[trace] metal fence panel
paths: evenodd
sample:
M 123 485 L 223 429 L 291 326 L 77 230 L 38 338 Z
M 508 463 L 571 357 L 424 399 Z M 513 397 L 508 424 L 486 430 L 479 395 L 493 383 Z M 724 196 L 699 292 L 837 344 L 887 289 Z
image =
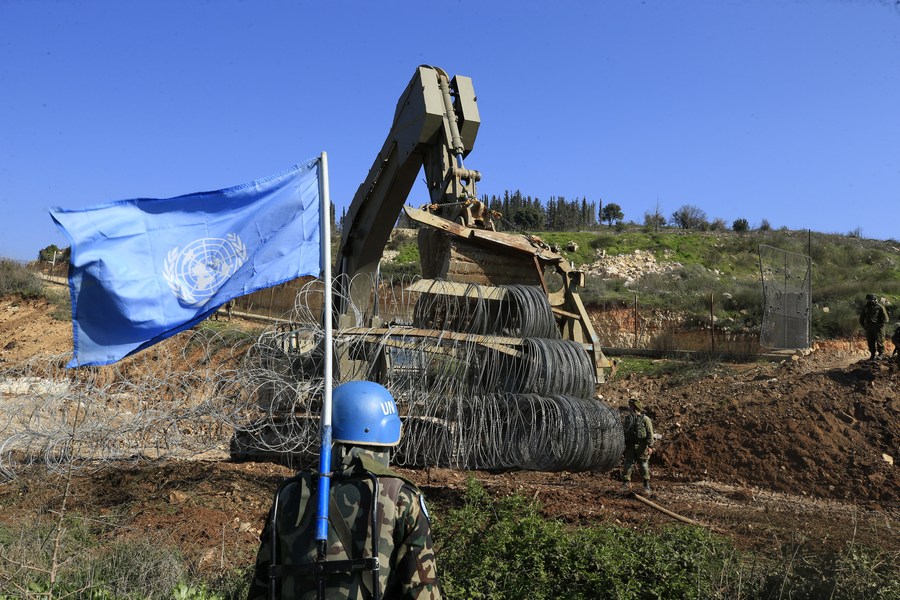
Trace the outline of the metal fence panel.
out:
M 766 245 L 759 245 L 759 255 L 764 307 L 760 333 L 760 346 L 772 349 L 784 349 L 805 348 L 810 346 L 811 292 L 811 258 L 805 255 L 786 251 Z

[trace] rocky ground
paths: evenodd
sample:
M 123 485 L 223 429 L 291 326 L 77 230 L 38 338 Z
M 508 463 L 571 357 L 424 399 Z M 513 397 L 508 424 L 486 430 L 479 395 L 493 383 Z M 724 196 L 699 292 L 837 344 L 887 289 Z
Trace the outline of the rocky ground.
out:
M 898 456 L 900 367 L 890 362 L 869 363 L 861 346 L 838 342 L 820 345 L 813 353 L 776 362 L 715 365 L 698 378 L 676 371 L 656 376 L 623 375 L 622 369 L 601 391 L 606 401 L 619 406 L 633 392 L 643 396 L 661 437 L 651 463 L 654 476 L 652 502 L 676 515 L 700 522 L 733 540 L 740 547 L 776 552 L 784 543 L 803 542 L 813 547 L 840 547 L 850 542 L 900 550 L 900 477 L 893 462 Z M 66 494 L 63 481 L 48 477 L 39 467 L 23 470 L 16 478 L 0 484 L 0 523 L 9 527 L 58 511 L 64 495 L 70 512 L 82 511 L 98 522 L 116 522 L 110 536 L 152 537 L 178 546 L 198 569 L 221 570 L 250 563 L 274 487 L 292 471 L 285 466 L 263 462 L 232 462 L 226 456 L 179 462 L 154 462 L 77 476 Z M 518 493 L 540 501 L 545 514 L 574 524 L 613 523 L 628 527 L 678 525 L 675 517 L 620 492 L 616 473 L 462 472 L 444 469 L 403 470 L 425 490 L 435 516 L 460 502 L 467 478 L 473 475 L 494 495 Z M 71 324 L 52 319 L 48 302 L 7 298 L 0 302 L 0 370 L 50 351 L 57 353 L 71 347 Z

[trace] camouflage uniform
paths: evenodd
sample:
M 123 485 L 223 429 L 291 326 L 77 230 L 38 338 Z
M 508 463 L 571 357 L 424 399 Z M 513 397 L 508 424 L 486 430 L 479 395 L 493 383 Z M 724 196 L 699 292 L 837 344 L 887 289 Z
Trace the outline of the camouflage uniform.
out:
M 370 533 L 372 483 L 364 475 L 367 470 L 376 475 L 379 483 L 378 520 L 380 525 L 379 552 L 381 598 L 438 599 L 442 598 L 437 577 L 429 522 L 422 495 L 415 485 L 388 469 L 389 451 L 369 446 L 365 447 L 336 444 L 334 462 L 340 461 L 339 472 L 350 480 L 335 477 L 332 482 L 328 534 L 328 560 L 372 557 L 372 541 Z M 282 565 L 315 563 L 317 553 L 315 535 L 317 475 L 304 471 L 286 482 L 280 489 L 278 500 L 278 545 L 276 562 Z M 357 599 L 372 598 L 374 585 L 371 569 L 353 575 L 342 573 L 326 575 L 326 598 Z M 269 566 L 271 562 L 271 510 L 261 540 L 249 600 L 269 599 Z M 316 599 L 316 579 L 314 574 L 297 574 L 286 570 L 284 577 L 277 580 L 276 598 Z M 349 557 L 342 539 L 352 546 Z M 339 512 L 340 522 L 335 521 Z
M 884 335 L 884 328 L 888 318 L 886 309 L 880 304 L 876 300 L 873 295 L 868 295 L 866 303 L 860 313 L 859 322 L 865 331 L 868 348 L 870 352 L 870 359 L 874 359 L 876 356 L 883 356 L 885 336 Z
M 622 480 L 627 485 L 630 481 L 633 468 L 636 462 L 638 464 L 640 473 L 643 479 L 645 487 L 649 486 L 650 477 L 649 460 L 654 439 L 654 433 L 651 418 L 642 412 L 642 406 L 639 405 L 634 413 L 635 417 L 630 427 L 625 430 L 625 447 Z

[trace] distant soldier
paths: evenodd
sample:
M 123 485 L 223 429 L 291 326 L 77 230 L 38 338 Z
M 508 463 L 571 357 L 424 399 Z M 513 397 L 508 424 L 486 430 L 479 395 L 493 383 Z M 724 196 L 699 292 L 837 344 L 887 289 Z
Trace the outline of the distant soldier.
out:
M 225 307 L 226 311 L 226 315 L 229 322 L 232 320 L 234 304 L 234 300 L 230 300 L 226 303 Z
M 865 331 L 868 348 L 870 352 L 870 360 L 880 359 L 884 357 L 884 342 L 885 338 L 884 331 L 885 325 L 888 319 L 887 311 L 877 300 L 875 295 L 870 293 L 866 295 L 866 302 L 860 313 L 859 322 Z
M 373 382 L 355 381 L 338 386 L 333 393 L 332 423 L 334 447 L 326 564 L 353 559 L 357 567 L 325 573 L 325 594 L 326 598 L 357 599 L 438 599 L 442 597 L 438 582 L 428 515 L 422 494 L 414 484 L 389 469 L 390 448 L 399 444 L 401 426 L 394 401 L 387 389 Z M 279 485 L 261 540 L 254 576 L 248 596 L 249 600 L 264 600 L 268 598 L 311 600 L 317 598 L 316 559 L 317 475 L 309 472 L 303 472 Z M 372 525 L 376 528 L 377 556 L 374 561 Z M 378 489 L 377 503 L 372 503 L 374 480 Z
M 624 459 L 622 477 L 623 481 L 622 492 L 629 492 L 633 467 L 637 462 L 643 481 L 643 490 L 646 494 L 651 492 L 650 483 L 649 458 L 653 451 L 654 434 L 652 421 L 649 416 L 643 413 L 643 404 L 640 399 L 633 397 L 628 400 L 628 406 L 631 418 L 626 422 Z
M 894 346 L 893 355 L 896 359 L 899 364 L 900 362 L 900 323 L 897 323 L 891 339 Z

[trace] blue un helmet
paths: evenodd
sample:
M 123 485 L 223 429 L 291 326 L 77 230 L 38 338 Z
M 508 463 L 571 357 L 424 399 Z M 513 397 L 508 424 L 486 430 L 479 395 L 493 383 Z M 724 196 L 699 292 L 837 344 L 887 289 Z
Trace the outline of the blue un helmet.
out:
M 332 399 L 332 438 L 333 442 L 379 446 L 395 446 L 400 442 L 401 424 L 394 399 L 386 388 L 376 383 L 367 381 L 351 381 L 334 388 Z

